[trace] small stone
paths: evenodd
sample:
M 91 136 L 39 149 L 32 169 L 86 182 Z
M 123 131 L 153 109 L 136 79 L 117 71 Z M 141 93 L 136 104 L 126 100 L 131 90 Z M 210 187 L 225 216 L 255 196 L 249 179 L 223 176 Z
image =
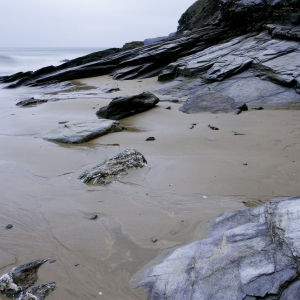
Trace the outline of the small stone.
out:
M 56 262 L 56 259 L 51 259 L 47 262 L 51 263 L 51 264 Z
M 242 165 L 246 166 L 249 164 L 245 163 Z
M 5 229 L 9 229 L 13 228 L 13 225 L 11 224 L 9 224 L 5 226 Z
M 81 264 L 75 264 L 74 266 L 76 267 L 80 265 Z
M 155 137 L 149 137 L 145 140 L 148 141 L 152 141 L 156 140 Z
M 252 110 L 263 110 L 265 108 L 261 107 L 256 107 L 258 108 L 252 108 Z
M 156 238 L 151 238 L 151 240 L 154 244 L 155 243 L 159 240 Z
M 171 107 L 169 106 L 166 108 L 165 109 L 171 110 Z
M 93 220 L 95 220 L 99 217 L 97 216 L 99 215 L 95 214 L 93 215 L 88 219 Z

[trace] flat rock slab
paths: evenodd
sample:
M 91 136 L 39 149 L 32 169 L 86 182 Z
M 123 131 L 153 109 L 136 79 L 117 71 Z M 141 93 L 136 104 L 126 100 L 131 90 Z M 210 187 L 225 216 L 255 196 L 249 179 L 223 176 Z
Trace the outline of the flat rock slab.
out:
M 122 131 L 127 129 L 122 126 L 119 122 L 111 120 L 91 120 L 93 121 L 81 122 L 77 122 L 64 124 L 63 126 L 53 130 L 47 133 L 43 136 L 43 139 L 48 141 L 55 142 L 74 144 L 83 143 L 99 137 L 109 133 Z
M 300 291 L 300 276 L 298 267 L 300 255 L 300 197 L 274 199 L 269 203 L 259 206 L 243 210 L 225 213 L 208 224 L 212 232 L 206 238 L 176 249 L 159 263 L 136 275 L 130 283 L 136 287 L 146 287 L 149 294 L 149 299 L 161 300 L 202 299 L 225 300 L 223 299 L 238 300 L 278 299 L 283 300 L 299 299 Z
M 80 175 L 78 179 L 85 183 L 96 184 L 100 184 L 105 185 L 110 183 L 121 178 L 126 175 L 129 169 L 134 169 L 141 168 L 147 165 L 147 162 L 145 158 L 141 153 L 134 149 L 127 149 L 115 156 L 84 172 Z
M 152 108 L 159 102 L 159 98 L 158 98 L 152 93 L 148 92 L 144 92 L 140 94 L 122 97 L 117 97 L 112 100 L 109 105 L 101 108 L 96 112 L 97 116 L 102 118 L 114 120 L 118 120 L 127 117 L 146 111 Z
M 30 98 L 31 99 L 24 100 L 17 103 L 16 102 L 16 106 L 26 107 L 27 106 L 35 105 L 44 103 L 48 102 L 48 100 L 44 100 L 40 99 Z
M 247 106 L 243 103 L 238 103 L 232 98 L 217 92 L 211 91 L 206 92 L 200 92 L 189 98 L 187 100 L 179 109 L 181 111 L 188 114 L 192 114 L 207 111 L 213 113 L 217 113 L 222 112 L 226 113 L 231 112 L 238 110 L 247 110 Z

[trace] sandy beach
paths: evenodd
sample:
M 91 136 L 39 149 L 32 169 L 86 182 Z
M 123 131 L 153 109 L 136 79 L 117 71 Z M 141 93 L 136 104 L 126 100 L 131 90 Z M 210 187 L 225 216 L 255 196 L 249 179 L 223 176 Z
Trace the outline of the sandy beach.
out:
M 46 299 L 62 299 L 66 300 L 83 299 L 147 299 L 144 290 L 131 290 L 129 281 L 132 276 L 163 251 L 182 245 L 206 234 L 204 223 L 225 212 L 260 204 L 280 196 L 294 196 L 299 194 L 300 110 L 292 108 L 266 107 L 262 110 L 251 109 L 239 115 L 228 113 L 213 114 L 206 112 L 195 114 L 185 114 L 179 111 L 180 103 L 160 102 L 154 109 L 119 121 L 129 130 L 110 134 L 79 145 L 54 144 L 41 139 L 44 133 L 59 126 L 59 122 L 96 119 L 95 110 L 108 104 L 113 97 L 147 91 L 152 91 L 162 86 L 156 78 L 121 81 L 114 81 L 109 75 L 73 81 L 76 87 L 47 95 L 54 98 L 60 96 L 63 100 L 24 108 L 15 106 L 16 102 L 33 91 L 22 87 L 13 94 L 4 91 L 1 97 L 0 140 L 1 148 L 0 157 L 1 223 L 0 264 L 1 274 L 6 273 L 14 266 L 41 258 L 55 258 L 55 263 L 46 263 L 39 271 L 39 282 L 57 281 L 60 287 Z M 144 155 L 148 163 L 147 167 L 132 171 L 120 181 L 107 186 L 89 186 L 76 179 L 83 171 L 128 148 L 134 148 Z M 122 91 L 110 94 L 99 93 L 101 88 L 118 87 Z M 7 223 L 14 224 L 11 230 L 4 229 Z M 211 130 L 207 125 L 217 126 L 220 130 Z M 97 220 L 88 219 L 94 214 L 99 215 Z M 144 141 L 149 137 L 155 137 L 155 141 Z

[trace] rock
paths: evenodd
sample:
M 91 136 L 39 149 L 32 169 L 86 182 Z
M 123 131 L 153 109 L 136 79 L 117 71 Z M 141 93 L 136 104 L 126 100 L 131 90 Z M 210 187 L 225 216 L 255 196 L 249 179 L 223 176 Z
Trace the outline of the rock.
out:
M 125 43 L 123 47 L 123 49 L 133 49 L 135 48 L 144 46 L 144 43 L 140 41 L 132 41 L 134 42 Z
M 97 216 L 99 215 L 95 214 L 93 215 L 88 219 L 93 220 L 95 220 L 99 217 Z
M 120 89 L 118 88 L 106 88 L 108 89 L 103 89 L 103 92 L 107 93 L 111 93 L 120 91 Z
M 79 143 L 83 143 L 99 137 L 109 133 L 122 131 L 126 129 L 119 122 L 110 120 L 100 120 L 96 119 L 96 120 L 77 122 L 69 122 L 68 124 L 64 124 L 64 126 L 60 127 L 49 132 L 44 135 L 43 139 L 48 141 L 72 144 L 74 143 L 78 144 Z
M 83 183 L 100 184 L 105 185 L 110 183 L 121 178 L 127 174 L 128 169 L 134 169 L 141 168 L 147 165 L 147 162 L 143 155 L 134 149 L 127 149 L 112 158 L 108 159 L 96 166 L 84 172 L 80 175 L 78 179 L 80 179 Z
M 17 104 L 16 102 L 16 106 L 24 106 L 35 105 L 48 102 L 48 100 L 35 99 L 33 96 L 32 98 L 18 102 Z
M 300 220 L 298 216 L 300 212 L 300 197 L 274 199 L 270 203 L 238 211 L 225 213 L 208 224 L 211 232 L 207 237 L 171 251 L 161 262 L 143 271 L 135 276 L 130 283 L 135 287 L 144 287 L 148 289 L 149 299 L 157 300 L 178 299 L 209 299 L 220 300 L 229 299 L 233 300 L 244 299 L 274 299 L 287 300 L 299 298 L 300 286 L 299 262 L 300 254 Z
M 124 118 L 143 112 L 152 108 L 159 102 L 159 99 L 153 94 L 149 92 L 143 92 L 143 93 L 135 95 L 121 97 L 117 97 L 112 100 L 109 105 L 101 108 L 96 112 L 97 116 L 103 118 L 114 120 L 118 120 Z
M 236 103 L 234 99 L 216 92 L 203 92 L 195 95 L 187 99 L 187 101 L 178 109 L 181 111 L 188 114 L 197 113 L 205 111 L 208 111 L 212 113 L 225 112 L 225 113 L 234 111 L 236 109 L 240 109 L 240 107 L 244 107 L 244 103 Z
M 49 283 L 36 286 L 28 290 L 27 289 L 34 285 L 37 280 L 37 272 L 40 266 L 45 263 L 48 259 L 42 260 L 37 260 L 27 264 L 15 267 L 8 273 L 4 275 L 0 278 L 0 293 L 10 298 L 15 298 L 21 300 L 43 300 L 51 292 L 57 288 L 57 284 L 54 282 Z
M 209 125 L 207 126 L 212 130 L 219 130 L 219 128 Z
M 13 225 L 11 224 L 7 224 L 5 227 L 5 229 L 9 229 L 13 228 Z
M 145 140 L 148 141 L 152 141 L 156 140 L 155 137 L 149 137 Z

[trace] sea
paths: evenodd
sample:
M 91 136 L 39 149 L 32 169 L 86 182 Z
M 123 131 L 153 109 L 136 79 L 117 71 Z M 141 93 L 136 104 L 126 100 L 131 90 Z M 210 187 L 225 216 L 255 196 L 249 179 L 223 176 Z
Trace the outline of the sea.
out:
M 40 68 L 47 66 L 52 65 L 56 66 L 62 64 L 65 60 L 69 60 L 89 54 L 95 52 L 103 50 L 108 48 L 101 48 L 67 47 L 46 47 L 44 48 L 0 48 L 0 76 L 11 75 L 18 72 L 35 71 Z

